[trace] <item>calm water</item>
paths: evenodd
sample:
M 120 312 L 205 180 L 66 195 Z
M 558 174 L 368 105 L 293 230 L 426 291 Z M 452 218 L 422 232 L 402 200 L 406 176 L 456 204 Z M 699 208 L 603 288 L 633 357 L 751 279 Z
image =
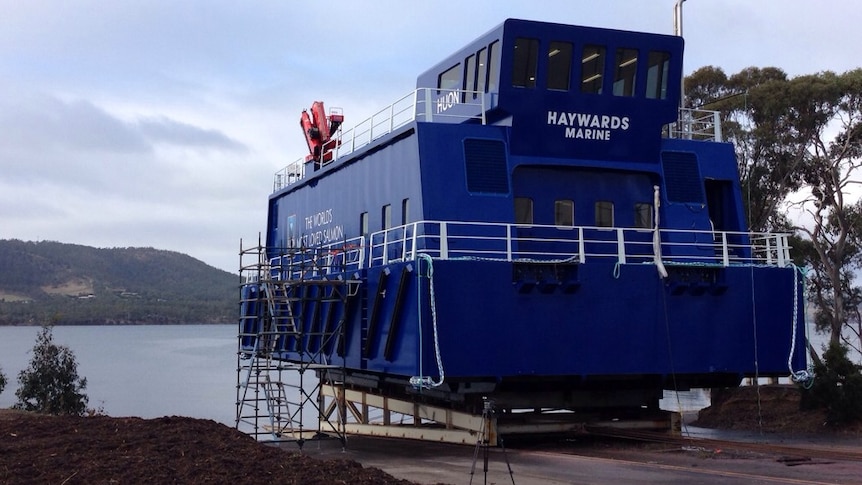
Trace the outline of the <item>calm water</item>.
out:
M 69 347 L 77 358 L 79 375 L 88 378 L 87 392 L 90 408 L 102 408 L 111 416 L 135 416 L 150 418 L 173 415 L 180 415 L 213 420 L 230 425 L 234 425 L 236 393 L 236 326 L 224 325 L 124 326 L 54 327 L 55 343 Z M 9 381 L 4 392 L 0 394 L 0 408 L 14 405 L 18 371 L 28 366 L 39 327 L 0 327 L 0 368 Z M 670 410 L 696 410 L 709 405 L 708 391 L 695 389 L 689 392 L 674 393 L 667 390 L 660 406 Z M 822 342 L 826 337 L 810 334 L 815 342 Z
M 91 409 L 101 407 L 111 416 L 137 416 L 147 418 L 176 415 L 210 419 L 230 425 L 234 424 L 236 393 L 236 325 L 178 325 L 174 326 L 102 326 L 54 327 L 54 342 L 69 347 L 76 356 L 79 376 L 88 378 L 86 391 Z M 0 407 L 10 407 L 16 400 L 17 378 L 19 371 L 28 366 L 39 327 L 0 327 L 0 366 L 8 381 L 6 389 L 0 395 Z

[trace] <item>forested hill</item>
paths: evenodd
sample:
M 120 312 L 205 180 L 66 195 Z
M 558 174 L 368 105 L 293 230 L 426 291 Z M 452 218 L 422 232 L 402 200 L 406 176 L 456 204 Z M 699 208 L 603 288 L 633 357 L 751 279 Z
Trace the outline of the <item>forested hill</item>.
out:
M 17 240 L 0 240 L 0 325 L 48 324 L 59 325 L 104 324 L 153 324 L 228 323 L 236 320 L 239 276 L 214 268 L 185 254 L 149 248 L 115 248 L 105 249 L 55 242 L 29 242 Z

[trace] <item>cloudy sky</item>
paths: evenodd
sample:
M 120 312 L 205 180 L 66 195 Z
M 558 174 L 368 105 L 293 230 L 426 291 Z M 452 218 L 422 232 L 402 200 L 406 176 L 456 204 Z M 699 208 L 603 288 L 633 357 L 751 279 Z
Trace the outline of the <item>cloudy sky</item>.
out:
M 0 0 L 0 239 L 48 240 L 102 247 L 152 247 L 183 252 L 221 269 L 237 271 L 239 240 L 256 241 L 266 222 L 266 202 L 275 172 L 304 154 L 305 143 L 298 125 L 299 113 L 317 99 L 344 109 L 347 128 L 412 89 L 417 75 L 466 43 L 510 17 L 671 34 L 673 0 L 468 0 L 460 2 L 405 0 L 366 1 L 254 1 L 190 0 L 88 1 Z M 841 72 L 862 66 L 857 37 L 862 18 L 862 2 L 851 0 L 688 0 L 685 4 L 686 73 L 705 65 L 718 65 L 730 74 L 748 66 L 777 66 L 794 75 L 830 70 Z

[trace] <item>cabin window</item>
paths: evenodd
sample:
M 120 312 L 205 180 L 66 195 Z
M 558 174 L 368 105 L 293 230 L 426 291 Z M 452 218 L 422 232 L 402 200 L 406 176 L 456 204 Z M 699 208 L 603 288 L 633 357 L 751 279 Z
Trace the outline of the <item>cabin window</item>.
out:
M 457 64 L 439 75 L 438 80 L 438 93 L 442 90 L 446 90 L 451 91 L 459 89 L 461 85 L 461 77 L 460 64 Z
M 383 231 L 392 227 L 391 210 L 391 206 L 392 205 L 388 204 L 383 206 L 382 210 L 381 219 L 381 224 Z
M 569 227 L 574 226 L 574 202 L 571 200 L 557 200 L 555 203 L 555 225 Z
M 501 57 L 501 50 L 499 46 L 499 41 L 494 41 L 489 46 L 489 64 L 488 68 L 489 76 L 485 92 L 494 92 L 498 91 Z
M 636 203 L 634 207 L 634 227 L 639 228 L 653 228 L 654 224 L 653 219 L 653 208 L 652 204 L 646 203 Z
M 605 46 L 588 45 L 583 48 L 582 63 L 582 71 L 581 92 L 585 93 L 602 94 L 603 75 L 605 60 Z
M 616 67 L 613 88 L 613 94 L 616 96 L 634 96 L 635 92 L 635 83 L 636 79 L 638 51 L 635 49 L 621 48 L 616 50 Z
M 559 42 L 555 41 L 550 43 L 548 54 L 547 81 L 547 88 L 555 90 L 569 90 L 570 86 L 570 80 L 571 64 L 573 48 L 572 44 L 567 42 Z
M 515 43 L 513 62 L 513 67 L 512 82 L 513 86 L 520 87 L 534 88 L 536 85 L 536 81 L 538 54 L 538 40 L 529 38 L 516 38 Z
M 369 229 L 368 212 L 363 212 L 360 216 L 360 227 L 361 235 L 366 237 L 369 233 Z
M 533 200 L 525 197 L 517 197 L 514 199 L 515 209 L 515 224 L 533 224 Z
M 469 91 L 476 91 L 476 55 L 470 55 L 465 59 L 464 81 L 463 88 L 465 92 L 464 95 L 464 99 L 475 98 L 475 93 L 469 93 Z
M 479 50 L 477 57 L 478 61 L 477 84 L 475 90 L 481 92 L 486 92 L 487 72 L 487 48 L 483 48 Z
M 401 222 L 402 225 L 406 225 L 409 220 L 409 198 L 402 199 L 401 209 L 402 213 Z
M 652 99 L 667 99 L 667 94 L 668 73 L 669 67 L 670 55 L 668 52 L 656 51 L 649 52 L 648 63 L 646 93 L 646 97 Z
M 597 201 L 595 204 L 595 225 L 598 227 L 613 227 L 614 223 L 614 206 L 613 202 L 607 201 Z

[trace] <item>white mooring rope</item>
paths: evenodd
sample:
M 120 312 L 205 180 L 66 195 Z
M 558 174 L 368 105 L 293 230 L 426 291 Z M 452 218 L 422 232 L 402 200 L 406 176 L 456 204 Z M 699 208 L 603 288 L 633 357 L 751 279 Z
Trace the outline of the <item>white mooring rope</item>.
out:
M 439 380 L 435 382 L 431 376 L 412 376 L 409 381 L 411 385 L 417 388 L 422 388 L 437 387 L 443 384 L 445 377 L 440 349 L 437 322 L 436 306 L 433 279 L 433 259 L 428 254 L 422 253 L 418 253 L 416 259 L 426 261 L 428 269 L 427 275 L 429 282 L 429 295 L 431 312 L 435 352 L 435 356 L 438 368 Z M 421 266 L 417 264 L 417 278 L 422 278 Z M 421 316 L 421 300 L 420 298 L 419 313 Z M 420 374 L 421 372 L 421 363 L 422 359 L 420 356 Z M 420 329 L 420 343 L 421 341 L 421 327 Z

